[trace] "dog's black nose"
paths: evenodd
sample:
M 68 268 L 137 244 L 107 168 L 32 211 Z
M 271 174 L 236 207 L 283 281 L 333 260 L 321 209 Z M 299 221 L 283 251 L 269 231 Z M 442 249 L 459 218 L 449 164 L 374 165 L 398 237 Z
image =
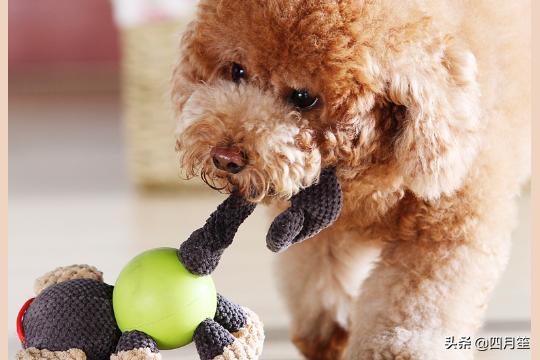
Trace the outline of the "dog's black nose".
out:
M 231 173 L 235 174 L 241 171 L 245 167 L 246 163 L 246 158 L 243 152 L 237 148 L 231 147 L 221 146 L 217 146 L 212 149 L 210 155 L 211 155 L 213 163 L 218 169 Z

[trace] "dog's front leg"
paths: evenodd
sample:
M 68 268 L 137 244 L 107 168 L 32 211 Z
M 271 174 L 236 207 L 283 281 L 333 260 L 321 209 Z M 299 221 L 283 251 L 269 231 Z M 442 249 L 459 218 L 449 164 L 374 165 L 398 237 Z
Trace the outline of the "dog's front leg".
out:
M 345 355 L 346 360 L 460 360 L 473 358 L 475 332 L 481 324 L 481 319 L 490 293 L 505 263 L 509 246 L 508 235 L 494 235 L 485 228 L 476 232 L 474 238 L 449 241 L 443 240 L 421 240 L 399 241 L 388 244 L 381 254 L 381 261 L 365 282 L 353 312 L 351 336 Z M 466 340 L 458 347 L 451 342 L 470 338 L 471 345 Z
M 293 342 L 306 358 L 312 360 L 339 360 L 347 343 L 350 321 L 349 312 L 362 282 L 367 275 L 380 251 L 380 244 L 359 239 L 357 235 L 332 228 L 321 232 L 313 238 L 291 246 L 288 250 L 279 255 L 278 272 L 279 285 L 287 303 L 291 319 L 291 333 Z

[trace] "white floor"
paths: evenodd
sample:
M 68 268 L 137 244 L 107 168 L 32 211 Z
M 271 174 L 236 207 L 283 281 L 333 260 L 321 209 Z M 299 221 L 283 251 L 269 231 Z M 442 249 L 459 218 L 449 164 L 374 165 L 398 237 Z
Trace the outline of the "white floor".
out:
M 19 96 L 10 98 L 10 211 L 9 274 L 10 358 L 20 348 L 15 333 L 15 316 L 21 304 L 32 295 L 33 279 L 54 267 L 74 263 L 90 263 L 104 271 L 106 282 L 113 283 L 123 264 L 140 251 L 157 246 L 177 246 L 195 229 L 200 226 L 223 197 L 207 190 L 172 193 L 140 194 L 130 187 L 125 171 L 118 100 L 116 95 L 88 94 L 65 96 Z M 214 277 L 218 290 L 230 298 L 255 310 L 265 322 L 268 335 L 263 359 L 300 359 L 299 355 L 287 340 L 287 317 L 275 286 L 272 273 L 273 255 L 264 247 L 264 234 L 268 225 L 263 208 L 259 208 L 242 227 L 234 243 L 226 253 Z M 530 225 L 529 196 L 520 199 L 520 224 L 515 234 L 513 253 L 508 270 L 505 274 L 488 310 L 488 322 L 481 336 L 528 336 L 530 312 L 530 276 L 529 271 Z M 530 360 L 530 351 L 490 351 L 479 354 L 478 359 Z M 164 353 L 164 359 L 196 359 L 192 345 L 184 349 Z

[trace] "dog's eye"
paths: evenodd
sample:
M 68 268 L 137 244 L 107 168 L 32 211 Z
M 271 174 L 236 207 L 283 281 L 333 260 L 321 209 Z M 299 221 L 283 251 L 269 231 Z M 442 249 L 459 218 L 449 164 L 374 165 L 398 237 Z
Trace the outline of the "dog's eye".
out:
M 242 79 L 246 78 L 246 74 L 247 76 L 245 69 L 240 65 L 236 63 L 233 63 L 232 66 L 231 72 L 231 76 L 232 80 L 236 83 L 240 82 Z
M 312 109 L 318 102 L 318 97 L 310 95 L 307 90 L 295 90 L 290 94 L 289 100 L 293 105 L 299 109 L 304 111 Z

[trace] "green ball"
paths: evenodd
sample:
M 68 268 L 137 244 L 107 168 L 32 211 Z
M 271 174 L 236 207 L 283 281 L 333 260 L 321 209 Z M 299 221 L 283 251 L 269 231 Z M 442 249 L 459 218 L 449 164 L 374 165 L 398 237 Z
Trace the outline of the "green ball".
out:
M 197 326 L 206 318 L 214 318 L 217 304 L 217 294 L 212 278 L 208 276 L 199 276 L 191 274 L 178 259 L 176 249 L 170 248 L 159 248 L 144 252 L 132 259 L 121 272 L 116 282 L 113 293 L 113 305 L 115 318 L 121 331 L 139 330 L 152 337 L 160 349 L 174 349 L 185 345 L 191 342 Z

